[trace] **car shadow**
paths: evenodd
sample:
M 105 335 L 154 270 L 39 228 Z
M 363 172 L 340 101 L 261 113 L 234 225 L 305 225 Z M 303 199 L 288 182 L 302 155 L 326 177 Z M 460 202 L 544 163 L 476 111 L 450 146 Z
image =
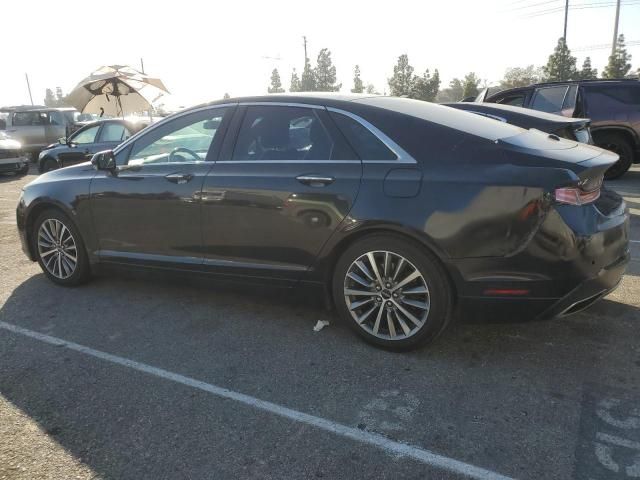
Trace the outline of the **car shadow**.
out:
M 373 388 L 377 385 L 418 388 L 449 371 L 457 385 L 477 382 L 478 375 L 486 375 L 487 388 L 499 382 L 490 399 L 473 395 L 468 403 L 456 396 L 461 413 L 468 409 L 482 412 L 512 401 L 508 387 L 516 377 L 546 378 L 545 368 L 557 369 L 561 365 L 574 384 L 601 349 L 616 346 L 622 354 L 635 350 L 635 337 L 625 330 L 629 321 L 639 318 L 638 308 L 609 300 L 601 301 L 584 314 L 550 322 L 499 324 L 469 322 L 464 316 L 431 347 L 405 354 L 382 351 L 364 344 L 307 297 L 290 290 L 207 284 L 152 278 L 102 276 L 75 290 L 56 287 L 41 274 L 29 278 L 13 290 L 0 310 L 0 320 L 94 348 L 277 401 L 279 387 L 286 393 L 284 402 L 293 408 L 307 409 L 302 392 L 311 391 L 311 405 L 347 401 L 352 390 Z M 256 462 L 248 409 L 227 407 L 210 395 L 2 330 L 0 393 L 75 458 L 89 467 L 102 478 L 210 478 L 213 472 L 226 472 L 231 477 L 260 478 L 263 466 Z M 311 330 L 317 319 L 329 319 L 332 325 L 317 333 Z M 338 399 L 323 398 L 333 388 Z M 464 424 L 445 427 L 465 430 Z M 282 476 L 290 473 L 283 461 Z M 443 377 L 442 389 L 450 383 Z M 429 428 L 439 429 L 436 420 Z M 573 396 L 573 391 L 556 394 Z

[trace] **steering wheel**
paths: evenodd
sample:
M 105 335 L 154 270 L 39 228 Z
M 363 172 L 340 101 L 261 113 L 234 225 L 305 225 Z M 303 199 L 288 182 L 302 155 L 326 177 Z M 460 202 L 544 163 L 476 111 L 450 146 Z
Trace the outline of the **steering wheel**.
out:
M 168 158 L 168 162 L 172 162 L 181 161 L 175 159 L 175 156 L 179 153 L 183 152 L 188 154 L 192 156 L 196 161 L 200 161 L 202 160 L 200 156 L 195 152 L 187 148 L 183 147 L 176 147 L 170 153 Z

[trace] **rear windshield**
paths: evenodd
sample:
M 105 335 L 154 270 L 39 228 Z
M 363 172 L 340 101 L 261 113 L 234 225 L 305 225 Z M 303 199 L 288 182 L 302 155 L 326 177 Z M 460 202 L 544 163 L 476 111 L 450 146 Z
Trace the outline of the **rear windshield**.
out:
M 395 97 L 369 97 L 353 101 L 391 110 L 404 114 L 419 118 L 473 135 L 481 137 L 492 141 L 513 136 L 521 133 L 523 129 L 503 122 L 453 108 L 424 101 Z

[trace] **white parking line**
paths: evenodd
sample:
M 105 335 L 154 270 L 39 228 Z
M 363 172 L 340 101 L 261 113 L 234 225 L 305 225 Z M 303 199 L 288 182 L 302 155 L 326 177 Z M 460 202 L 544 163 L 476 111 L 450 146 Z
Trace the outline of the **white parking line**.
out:
M 62 347 L 109 362 L 216 395 L 223 398 L 236 401 L 251 407 L 277 415 L 299 423 L 303 423 L 334 434 L 377 447 L 391 454 L 411 458 L 424 464 L 479 480 L 514 480 L 509 477 L 444 456 L 437 454 L 419 447 L 391 440 L 381 435 L 364 431 L 326 419 L 305 413 L 211 384 L 132 360 L 100 351 L 75 343 L 0 321 L 0 328 L 21 335 L 49 344 Z
M 630 243 L 640 243 L 640 240 L 629 240 Z

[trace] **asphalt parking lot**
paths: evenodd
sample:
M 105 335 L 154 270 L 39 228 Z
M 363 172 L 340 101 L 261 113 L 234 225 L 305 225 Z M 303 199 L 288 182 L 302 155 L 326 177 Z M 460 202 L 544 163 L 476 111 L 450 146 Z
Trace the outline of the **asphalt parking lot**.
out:
M 291 292 L 263 292 L 146 278 L 125 278 L 119 275 L 100 276 L 82 288 L 66 289 L 53 285 L 21 252 L 15 226 L 15 208 L 20 188 L 35 176 L 0 178 L 0 479 L 183 479 L 269 478 L 560 479 L 592 480 L 640 478 L 640 167 L 608 185 L 626 197 L 632 216 L 632 261 L 619 289 L 585 312 L 559 320 L 540 322 L 498 322 L 466 313 L 431 348 L 407 354 L 395 354 L 366 346 L 320 307 Z M 312 330 L 318 319 L 332 322 L 318 333 Z

